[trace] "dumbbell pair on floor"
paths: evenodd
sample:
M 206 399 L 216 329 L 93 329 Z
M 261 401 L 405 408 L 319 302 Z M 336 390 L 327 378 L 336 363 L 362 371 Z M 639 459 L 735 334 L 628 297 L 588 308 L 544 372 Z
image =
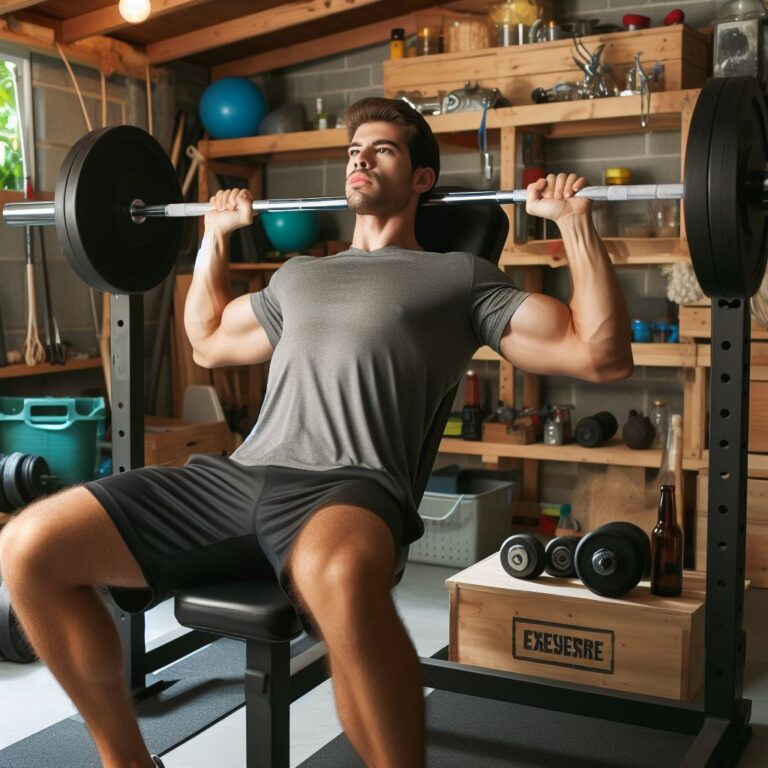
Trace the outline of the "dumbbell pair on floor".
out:
M 500 553 L 501 563 L 505 571 L 513 577 L 523 579 L 535 579 L 545 571 L 552 576 L 560 578 L 578 577 L 594 594 L 614 598 L 622 596 L 634 588 L 644 576 L 650 575 L 651 561 L 650 540 L 646 533 L 636 525 L 626 522 L 614 522 L 601 526 L 583 537 L 561 536 L 549 541 L 546 548 L 536 536 L 529 534 L 515 534 L 503 543 Z
M 49 465 L 42 456 L 14 452 L 9 454 L 0 454 L 0 512 L 10 512 L 25 506 L 35 499 L 49 492 L 53 488 L 53 483 L 57 478 L 50 473 Z

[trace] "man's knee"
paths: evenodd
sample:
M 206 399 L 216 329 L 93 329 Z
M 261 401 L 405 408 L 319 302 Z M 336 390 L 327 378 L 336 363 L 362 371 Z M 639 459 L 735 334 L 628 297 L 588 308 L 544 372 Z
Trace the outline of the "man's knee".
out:
M 291 559 L 289 574 L 293 590 L 304 605 L 319 619 L 319 613 L 331 611 L 338 616 L 346 612 L 356 614 L 366 604 L 389 595 L 392 586 L 394 561 L 392 545 L 385 540 L 360 538 L 353 535 L 347 542 L 340 533 L 334 547 L 317 547 L 317 542 L 308 538 L 297 540 Z
M 51 573 L 54 564 L 52 554 L 56 544 L 57 528 L 55 509 L 71 491 L 66 492 L 37 501 L 17 514 L 0 532 L 0 574 L 5 581 L 11 582 L 15 580 L 41 574 Z

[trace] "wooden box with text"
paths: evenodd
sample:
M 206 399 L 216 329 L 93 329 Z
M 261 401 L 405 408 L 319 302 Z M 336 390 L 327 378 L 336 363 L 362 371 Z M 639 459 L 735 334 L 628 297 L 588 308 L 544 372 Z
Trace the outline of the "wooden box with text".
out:
M 686 572 L 683 595 L 673 599 L 651 596 L 648 582 L 644 582 L 622 599 L 609 599 L 593 594 L 576 579 L 557 579 L 544 575 L 534 580 L 512 579 L 502 568 L 498 552 L 446 580 L 450 595 L 450 632 L 449 657 L 451 661 L 566 682 L 686 701 L 694 698 L 704 682 L 704 579 L 698 574 Z

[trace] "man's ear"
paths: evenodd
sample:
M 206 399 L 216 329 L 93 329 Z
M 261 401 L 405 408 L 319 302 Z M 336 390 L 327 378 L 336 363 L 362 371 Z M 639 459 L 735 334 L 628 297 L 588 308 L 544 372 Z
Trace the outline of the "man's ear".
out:
M 436 179 L 436 175 L 434 169 L 427 167 L 423 168 L 418 168 L 414 171 L 413 178 L 414 191 L 421 193 L 431 190 L 435 183 Z

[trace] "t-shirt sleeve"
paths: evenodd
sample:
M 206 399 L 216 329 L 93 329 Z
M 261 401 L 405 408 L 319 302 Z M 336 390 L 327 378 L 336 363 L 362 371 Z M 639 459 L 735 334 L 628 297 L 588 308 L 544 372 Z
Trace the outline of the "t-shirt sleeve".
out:
M 514 312 L 531 293 L 519 289 L 507 274 L 494 264 L 486 260 L 473 256 L 473 274 L 469 300 L 470 323 L 480 346 L 487 345 L 498 353 L 501 337 Z
M 281 279 L 278 277 L 288 262 L 285 263 L 272 276 L 268 285 L 261 290 L 250 295 L 250 303 L 256 318 L 265 330 L 270 343 L 274 350 L 282 334 L 283 316 L 280 300 L 280 287 Z

